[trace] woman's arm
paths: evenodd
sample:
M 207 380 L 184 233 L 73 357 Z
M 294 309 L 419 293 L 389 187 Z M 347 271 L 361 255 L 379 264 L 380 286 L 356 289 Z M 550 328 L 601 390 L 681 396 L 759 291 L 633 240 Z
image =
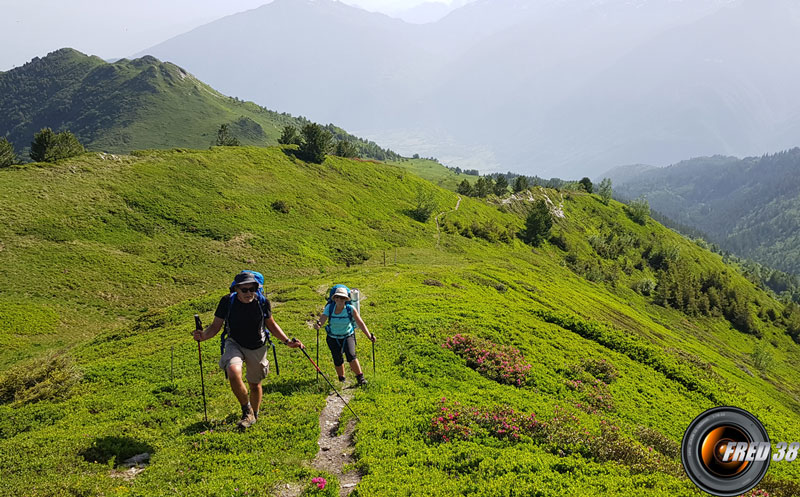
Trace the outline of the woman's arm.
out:
M 324 325 L 328 318 L 328 316 L 323 312 L 318 318 L 314 324 L 314 328 L 318 330 L 319 329 Z
M 353 308 L 352 311 L 354 319 L 359 328 L 361 329 L 370 340 L 374 342 L 376 338 L 375 335 L 369 332 L 366 325 L 355 308 Z

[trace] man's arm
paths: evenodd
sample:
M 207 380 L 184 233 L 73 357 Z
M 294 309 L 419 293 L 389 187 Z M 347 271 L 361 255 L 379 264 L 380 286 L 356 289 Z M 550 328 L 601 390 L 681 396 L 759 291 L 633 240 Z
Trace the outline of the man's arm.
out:
M 295 348 L 299 347 L 304 348 L 303 344 L 298 340 L 293 341 L 289 339 L 289 338 L 275 321 L 273 317 L 271 316 L 265 320 L 265 324 L 270 333 L 277 337 L 282 342 L 287 345 L 291 348 Z
M 204 330 L 195 330 L 193 333 L 194 339 L 198 341 L 203 341 L 213 337 L 218 333 L 224 324 L 224 319 L 215 316 L 213 322 Z

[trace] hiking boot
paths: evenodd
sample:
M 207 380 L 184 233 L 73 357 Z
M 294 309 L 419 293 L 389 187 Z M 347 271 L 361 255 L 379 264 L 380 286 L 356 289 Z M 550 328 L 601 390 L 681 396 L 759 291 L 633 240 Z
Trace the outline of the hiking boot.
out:
M 347 379 L 343 376 L 339 376 L 338 378 L 341 383 L 344 383 L 346 380 Z
M 357 382 L 359 386 L 363 386 L 367 385 L 368 381 L 366 379 L 363 374 L 357 377 Z
M 240 429 L 244 430 L 252 426 L 257 420 L 253 412 L 252 408 L 248 405 L 249 406 L 243 406 L 242 411 L 242 416 L 240 420 L 237 425 Z

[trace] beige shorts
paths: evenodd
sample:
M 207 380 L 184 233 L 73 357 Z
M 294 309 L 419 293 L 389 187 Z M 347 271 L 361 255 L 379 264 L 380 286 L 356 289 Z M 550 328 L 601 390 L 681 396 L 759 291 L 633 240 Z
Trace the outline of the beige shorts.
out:
M 248 349 L 241 346 L 231 338 L 227 338 L 225 342 L 225 347 L 224 352 L 219 362 L 219 367 L 225 372 L 229 366 L 237 364 L 242 366 L 243 362 L 246 366 L 246 372 L 245 376 L 248 383 L 259 383 L 267 376 L 269 369 L 269 363 L 267 359 L 267 353 L 268 347 L 266 344 L 262 347 L 257 349 Z

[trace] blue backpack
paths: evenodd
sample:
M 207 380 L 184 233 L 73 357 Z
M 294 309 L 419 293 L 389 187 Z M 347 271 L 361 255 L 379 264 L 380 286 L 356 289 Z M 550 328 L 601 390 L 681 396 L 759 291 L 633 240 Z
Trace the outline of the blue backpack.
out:
M 263 292 L 264 276 L 259 272 L 248 270 L 244 270 L 241 272 L 251 273 L 258 283 L 258 288 L 256 292 L 256 297 L 259 303 L 259 307 L 262 313 L 261 326 L 260 331 L 265 338 L 265 343 L 271 343 L 269 330 L 265 329 L 263 324 L 266 314 L 265 310 L 266 304 L 266 298 Z M 235 281 L 229 286 L 230 295 L 229 302 L 224 328 L 221 338 L 220 346 L 221 356 L 224 355 L 225 341 L 229 331 L 229 320 L 232 307 L 237 297 L 237 293 L 234 291 Z
M 326 324 L 325 329 L 329 336 L 336 338 L 337 336 L 332 333 L 330 323 L 332 319 L 349 319 L 354 331 L 357 326 L 353 317 L 353 307 L 350 295 L 351 293 L 349 288 L 342 284 L 337 284 L 330 288 L 326 308 L 328 318 L 328 324 Z M 333 299 L 333 295 L 338 288 L 343 288 L 347 291 L 348 299 L 345 304 L 345 308 L 347 312 L 347 316 L 334 316 L 335 302 Z

